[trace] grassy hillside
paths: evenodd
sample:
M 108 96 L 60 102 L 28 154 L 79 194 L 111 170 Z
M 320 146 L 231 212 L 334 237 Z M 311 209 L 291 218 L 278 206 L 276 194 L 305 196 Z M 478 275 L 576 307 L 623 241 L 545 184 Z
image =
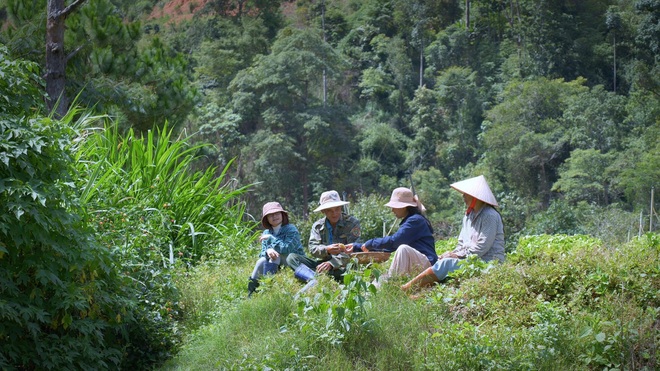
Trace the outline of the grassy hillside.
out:
M 287 270 L 263 284 L 260 294 L 245 300 L 245 286 L 253 261 L 246 261 L 233 267 L 207 265 L 188 275 L 179 277 L 183 307 L 194 308 L 185 323 L 191 331 L 180 353 L 163 368 L 169 370 L 231 369 L 326 369 L 330 370 L 493 369 L 549 370 L 553 369 L 657 369 L 659 365 L 660 322 L 657 315 L 660 310 L 660 235 L 650 234 L 618 248 L 607 248 L 598 240 L 584 236 L 545 235 L 524 237 L 503 265 L 487 266 L 473 261 L 449 281 L 421 293 L 419 300 L 413 300 L 399 289 L 400 281 L 394 280 L 377 290 L 369 283 L 372 273 L 387 266 L 360 267 L 347 277 L 344 286 L 325 278 L 312 290 L 302 295 L 296 293 L 302 287 Z M 451 240 L 438 242 L 437 249 L 442 251 L 452 244 Z

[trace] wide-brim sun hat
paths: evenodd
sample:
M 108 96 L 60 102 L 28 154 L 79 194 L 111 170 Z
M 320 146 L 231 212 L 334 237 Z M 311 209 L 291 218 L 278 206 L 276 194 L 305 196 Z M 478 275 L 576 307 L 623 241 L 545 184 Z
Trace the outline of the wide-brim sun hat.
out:
M 268 215 L 280 212 L 282 213 L 282 225 L 288 224 L 288 212 L 283 209 L 279 202 L 269 202 L 264 205 L 262 211 L 262 216 L 261 223 L 264 228 L 270 229 L 271 227 L 270 223 L 268 223 L 267 218 Z
M 329 191 L 323 192 L 320 198 L 319 203 L 320 204 L 313 212 L 318 212 L 323 210 L 345 205 L 350 203 L 346 201 L 342 201 L 337 191 L 333 190 Z
M 493 206 L 499 206 L 496 199 L 491 190 L 484 176 L 482 175 L 471 178 L 454 183 L 449 186 L 462 193 L 467 194 L 475 198 Z
M 419 201 L 418 197 L 414 195 L 410 189 L 404 187 L 400 187 L 393 190 L 390 201 L 384 205 L 393 208 L 405 208 L 410 206 L 419 208 L 421 210 L 425 209 Z

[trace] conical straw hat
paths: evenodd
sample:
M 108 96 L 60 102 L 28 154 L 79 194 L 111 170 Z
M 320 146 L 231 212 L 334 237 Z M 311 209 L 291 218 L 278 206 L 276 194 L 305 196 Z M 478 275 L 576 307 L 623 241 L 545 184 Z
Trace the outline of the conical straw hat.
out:
M 491 190 L 484 176 L 481 175 L 476 177 L 457 182 L 450 185 L 453 188 L 462 193 L 464 193 L 493 206 L 498 206 L 496 199 Z

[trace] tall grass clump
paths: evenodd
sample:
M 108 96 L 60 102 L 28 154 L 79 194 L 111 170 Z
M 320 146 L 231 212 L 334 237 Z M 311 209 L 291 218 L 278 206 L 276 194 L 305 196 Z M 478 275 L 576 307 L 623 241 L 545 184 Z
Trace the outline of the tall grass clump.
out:
M 232 261 L 245 259 L 250 250 L 236 247 L 251 245 L 254 235 L 252 226 L 244 222 L 244 205 L 237 199 L 248 187 L 235 188 L 228 178 L 229 164 L 219 173 L 215 167 L 193 172 L 192 166 L 202 145 L 188 145 L 188 138 L 175 138 L 171 129 L 167 127 L 140 136 L 132 131 L 120 135 L 116 125 L 107 125 L 103 130 L 88 128 L 76 153 L 82 198 L 88 217 L 100 242 L 117 256 L 123 273 L 130 277 L 135 294 L 136 320 L 128 331 L 131 340 L 124 359 L 124 367 L 150 367 L 170 357 L 176 350 L 182 335 L 181 321 L 185 310 L 180 304 L 180 294 L 173 276 L 191 270 L 201 261 L 208 260 Z
M 201 148 L 209 144 L 189 145 L 188 138 L 174 138 L 172 130 L 167 127 L 149 131 L 142 138 L 131 130 L 125 135 L 120 134 L 116 125 L 108 125 L 101 131 L 91 130 L 77 155 L 85 181 L 82 199 L 90 209 L 102 232 L 108 235 L 115 234 L 111 239 L 119 241 L 127 237 L 116 232 L 130 232 L 125 226 L 130 225 L 137 230 L 131 237 L 145 236 L 150 240 L 155 238 L 160 240 L 153 244 L 165 261 L 170 259 L 170 252 L 174 251 L 175 257 L 196 263 L 201 257 L 214 257 L 227 258 L 236 256 L 236 251 L 229 252 L 233 244 L 252 237 L 250 229 L 244 227 L 244 205 L 237 199 L 248 187 L 235 188 L 228 177 L 229 163 L 218 175 L 216 168 L 210 167 L 203 171 L 191 173 L 192 166 Z M 224 240 L 219 236 L 237 238 L 238 242 Z

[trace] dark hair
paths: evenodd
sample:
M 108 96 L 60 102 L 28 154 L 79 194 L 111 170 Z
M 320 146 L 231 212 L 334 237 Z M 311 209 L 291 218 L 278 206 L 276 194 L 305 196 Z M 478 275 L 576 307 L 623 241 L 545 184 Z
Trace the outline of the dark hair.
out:
M 289 224 L 289 220 L 288 215 L 287 213 L 282 211 L 278 211 L 282 216 L 282 221 L 281 225 L 283 226 Z M 272 227 L 268 221 L 268 215 L 267 215 L 262 218 L 262 225 L 268 229 L 272 229 Z
M 434 230 L 431 223 L 428 219 L 421 211 L 418 207 L 414 206 L 407 206 L 406 209 L 408 213 L 409 216 L 417 214 L 422 216 L 425 220 L 426 221 L 429 228 L 430 228 L 431 234 L 434 234 Z

